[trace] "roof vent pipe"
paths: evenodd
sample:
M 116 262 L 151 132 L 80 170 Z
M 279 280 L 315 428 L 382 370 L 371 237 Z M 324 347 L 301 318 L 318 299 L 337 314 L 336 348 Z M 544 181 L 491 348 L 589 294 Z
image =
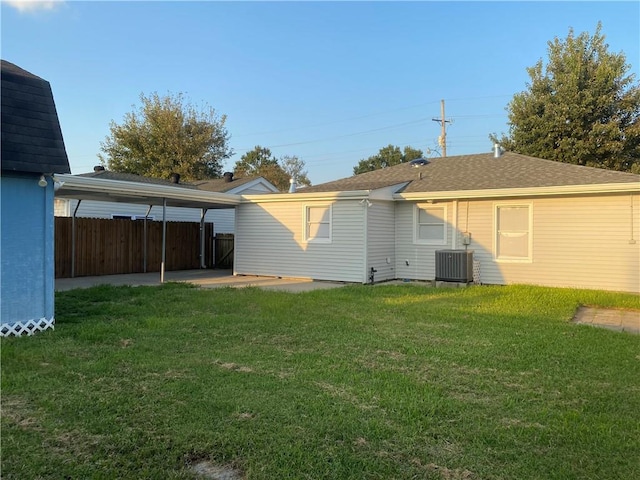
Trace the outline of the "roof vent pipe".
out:
M 172 173 L 170 179 L 171 179 L 171 183 L 178 184 L 180 180 L 180 174 L 176 173 Z
M 224 179 L 226 183 L 229 183 L 233 181 L 233 173 L 231 172 L 225 172 L 223 175 Z
M 97 165 L 93 167 L 94 172 L 96 172 L 105 171 L 105 167 L 102 165 Z
M 495 143 L 494 146 L 494 158 L 498 158 L 501 157 L 503 152 L 502 149 L 498 143 Z
M 290 181 L 289 193 L 295 193 L 297 189 L 295 178 L 290 178 L 289 183 Z

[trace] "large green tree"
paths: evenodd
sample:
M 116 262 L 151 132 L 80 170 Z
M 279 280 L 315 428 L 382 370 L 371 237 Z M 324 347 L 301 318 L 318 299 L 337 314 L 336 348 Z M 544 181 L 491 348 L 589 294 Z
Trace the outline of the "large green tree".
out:
M 269 149 L 257 145 L 254 149 L 247 152 L 236 162 L 234 169 L 235 175 L 239 177 L 246 176 L 261 176 L 268 180 L 280 191 L 284 192 L 288 190 L 289 186 L 289 178 Z
M 415 159 L 420 158 L 424 155 L 422 151 L 406 145 L 403 151 L 397 146 L 390 145 L 381 148 L 377 154 L 361 160 L 353 169 L 354 175 L 371 171 L 411 161 Z
M 630 68 L 623 53 L 610 53 L 599 23 L 593 36 L 586 32 L 576 36 L 571 28 L 566 39 L 556 38 L 548 43 L 548 60 L 545 66 L 541 60 L 527 70 L 531 80 L 526 91 L 516 94 L 508 106 L 509 134 L 499 138 L 494 134 L 489 137 L 507 150 L 556 161 L 624 171 L 640 171 L 640 87 L 633 74 L 628 73 Z
M 295 156 L 284 156 L 279 160 L 273 155 L 269 148 L 257 146 L 254 149 L 247 152 L 237 161 L 234 167 L 235 175 L 240 177 L 245 176 L 261 176 L 268 180 L 282 192 L 288 191 L 290 184 L 290 179 L 295 178 L 297 185 L 311 185 L 306 173 L 304 161 Z
M 181 93 L 164 96 L 153 93 L 148 96 L 140 95 L 141 106 L 131 112 L 126 114 L 122 123 L 118 124 L 112 121 L 110 125 L 110 133 L 101 144 L 102 154 L 97 155 L 104 166 L 113 171 L 130 173 L 157 178 L 169 178 L 172 173 L 179 173 L 186 181 L 220 177 L 222 168 L 221 162 L 233 154 L 228 144 L 229 135 L 225 127 L 226 115 L 219 116 L 212 107 L 205 105 L 200 109 L 188 102 Z

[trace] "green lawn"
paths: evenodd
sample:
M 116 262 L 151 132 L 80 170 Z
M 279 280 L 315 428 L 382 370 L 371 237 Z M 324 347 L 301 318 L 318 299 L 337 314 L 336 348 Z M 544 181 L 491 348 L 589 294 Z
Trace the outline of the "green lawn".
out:
M 199 478 L 189 467 L 203 460 L 240 471 L 245 479 L 640 479 L 640 336 L 570 323 L 578 304 L 639 309 L 639 296 L 600 292 L 515 286 L 438 289 L 415 285 L 387 286 L 355 286 L 297 294 L 246 289 L 203 290 L 170 283 L 161 287 L 100 287 L 57 294 L 56 330 L 31 337 L 2 339 L 2 479 L 174 479 Z

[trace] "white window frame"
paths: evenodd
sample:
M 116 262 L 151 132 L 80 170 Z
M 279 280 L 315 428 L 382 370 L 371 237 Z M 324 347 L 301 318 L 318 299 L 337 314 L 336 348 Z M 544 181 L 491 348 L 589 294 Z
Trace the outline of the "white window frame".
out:
M 495 203 L 493 208 L 494 212 L 493 217 L 493 257 L 497 262 L 510 263 L 533 263 L 533 202 L 518 202 L 516 203 Z M 528 208 L 528 242 L 527 251 L 528 255 L 524 257 L 500 256 L 498 251 L 499 245 L 498 218 L 499 214 L 499 209 L 502 207 L 524 207 Z
M 303 206 L 303 238 L 304 242 L 309 243 L 332 243 L 333 225 L 333 219 L 332 204 L 307 204 Z M 328 223 L 329 227 L 329 237 L 317 237 L 309 238 L 309 211 L 314 208 L 327 208 L 329 211 L 329 219 Z
M 448 239 L 448 210 L 446 204 L 415 204 L 414 207 L 413 232 L 413 238 L 414 244 L 429 245 L 447 245 Z M 420 210 L 431 210 L 439 209 L 437 210 L 443 210 L 443 238 L 435 240 L 423 239 L 419 238 L 419 228 L 420 230 L 419 216 Z

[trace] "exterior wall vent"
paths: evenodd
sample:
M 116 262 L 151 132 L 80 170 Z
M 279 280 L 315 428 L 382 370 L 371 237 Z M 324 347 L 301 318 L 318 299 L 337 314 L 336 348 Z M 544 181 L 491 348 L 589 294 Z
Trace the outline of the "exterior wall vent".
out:
M 467 283 L 473 282 L 473 250 L 437 250 L 435 254 L 436 281 L 441 281 Z

